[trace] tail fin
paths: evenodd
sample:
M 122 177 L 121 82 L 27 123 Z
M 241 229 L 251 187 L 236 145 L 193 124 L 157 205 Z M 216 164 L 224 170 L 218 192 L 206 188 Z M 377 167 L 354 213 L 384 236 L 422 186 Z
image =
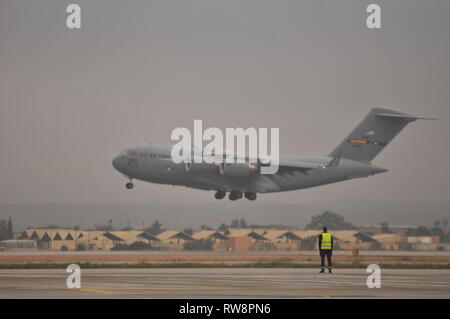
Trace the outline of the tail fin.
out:
M 430 118 L 423 118 L 412 116 L 406 114 L 391 110 L 379 108 L 372 108 L 369 113 L 357 127 L 328 155 L 334 158 L 344 158 L 359 161 L 365 161 L 369 162 L 373 160 L 396 135 L 410 122 L 420 119 L 432 119 Z

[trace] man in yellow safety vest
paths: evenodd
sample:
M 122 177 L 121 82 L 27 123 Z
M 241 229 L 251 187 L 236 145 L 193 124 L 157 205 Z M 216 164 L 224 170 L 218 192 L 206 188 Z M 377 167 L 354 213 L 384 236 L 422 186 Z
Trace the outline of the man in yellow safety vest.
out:
M 327 227 L 323 227 L 323 232 L 319 236 L 319 249 L 321 260 L 321 269 L 320 273 L 324 273 L 325 263 L 325 257 L 327 257 L 329 274 L 330 273 L 332 273 L 332 261 L 333 239 L 332 235 L 327 231 Z

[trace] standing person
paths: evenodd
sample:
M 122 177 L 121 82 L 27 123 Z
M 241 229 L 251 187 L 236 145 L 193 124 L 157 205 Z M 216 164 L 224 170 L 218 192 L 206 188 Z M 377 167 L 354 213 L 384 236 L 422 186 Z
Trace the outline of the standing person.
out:
M 321 269 L 320 273 L 324 273 L 325 263 L 325 256 L 327 257 L 328 267 L 329 273 L 332 273 L 332 258 L 333 242 L 333 238 L 331 234 L 327 232 L 327 227 L 323 227 L 323 232 L 319 236 L 319 244 L 318 242 L 321 261 Z

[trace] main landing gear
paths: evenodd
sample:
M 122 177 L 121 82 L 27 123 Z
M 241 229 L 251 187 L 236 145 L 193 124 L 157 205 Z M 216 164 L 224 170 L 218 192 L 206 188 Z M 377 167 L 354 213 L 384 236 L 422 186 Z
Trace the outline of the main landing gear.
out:
M 251 200 L 251 201 L 256 200 L 257 196 L 256 193 L 250 192 L 246 192 L 245 195 L 244 195 L 246 199 Z
M 233 201 L 238 200 L 236 199 L 241 199 L 242 197 L 242 192 L 235 191 L 231 191 L 229 195 L 229 199 Z
M 226 196 L 226 192 L 222 191 L 217 191 L 215 194 L 215 198 L 218 199 L 222 199 Z
M 243 197 L 243 193 L 238 191 L 231 191 L 228 197 L 230 200 L 235 201 L 242 198 Z M 245 192 L 244 194 L 245 198 L 252 201 L 256 199 L 257 197 L 257 195 L 255 193 L 251 192 Z M 217 191 L 215 194 L 215 198 L 218 199 L 222 199 L 226 196 L 226 192 L 224 191 Z

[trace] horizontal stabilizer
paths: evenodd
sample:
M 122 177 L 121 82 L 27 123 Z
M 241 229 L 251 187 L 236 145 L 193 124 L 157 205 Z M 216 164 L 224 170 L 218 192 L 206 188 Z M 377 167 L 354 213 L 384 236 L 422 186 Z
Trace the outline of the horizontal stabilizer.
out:
M 431 120 L 438 120 L 434 118 L 421 117 L 417 117 L 409 115 L 403 114 L 397 114 L 383 113 L 379 113 L 375 115 L 378 117 L 385 118 L 391 118 L 402 119 L 412 121 L 414 121 L 418 119 Z

